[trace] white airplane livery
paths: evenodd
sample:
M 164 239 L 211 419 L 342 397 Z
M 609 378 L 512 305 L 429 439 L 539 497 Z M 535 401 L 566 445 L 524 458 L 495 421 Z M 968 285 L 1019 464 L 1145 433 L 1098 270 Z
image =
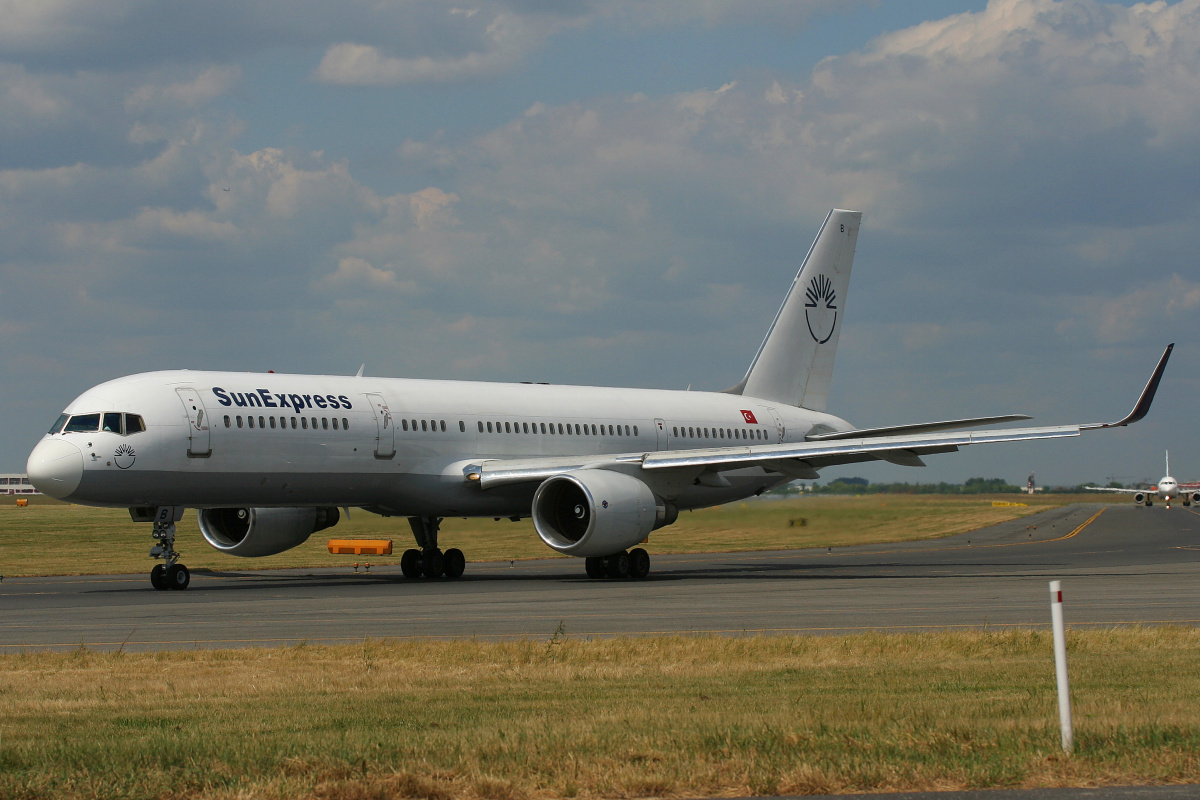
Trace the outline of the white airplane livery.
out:
M 862 429 L 826 412 L 861 213 L 835 209 L 829 213 L 744 378 L 724 393 L 377 378 L 225 372 L 163 371 L 120 378 L 89 389 L 72 402 L 30 455 L 26 471 L 35 486 L 48 495 L 82 505 L 128 507 L 134 520 L 153 524 L 154 587 L 184 589 L 191 578 L 174 547 L 176 526 L 185 508 L 195 508 L 204 539 L 221 552 L 246 557 L 270 556 L 301 544 L 313 533 L 336 525 L 344 508 L 407 518 L 417 545 L 400 558 L 404 576 L 458 578 L 466 566 L 463 552 L 438 548 L 439 525 L 444 517 L 531 517 L 538 536 L 554 551 L 584 558 L 589 577 L 646 577 L 651 561 L 641 543 L 683 511 L 734 501 L 839 464 L 880 460 L 899 465 L 922 466 L 922 457 L 976 444 L 1076 436 L 1085 429 L 1128 425 L 1146 415 L 1171 351 L 1168 346 L 1129 416 L 1112 423 L 979 431 L 965 428 L 1030 418 L 1013 415 Z
M 1149 490 L 1100 487 L 1087 486 L 1083 488 L 1094 491 L 1131 494 L 1136 505 L 1152 506 L 1156 498 L 1164 501 L 1169 510 L 1172 498 L 1180 497 L 1184 506 L 1189 506 L 1194 502 L 1200 504 L 1200 490 L 1183 488 L 1175 478 L 1170 475 L 1169 462 L 1169 451 L 1165 451 L 1165 473 L 1156 486 Z

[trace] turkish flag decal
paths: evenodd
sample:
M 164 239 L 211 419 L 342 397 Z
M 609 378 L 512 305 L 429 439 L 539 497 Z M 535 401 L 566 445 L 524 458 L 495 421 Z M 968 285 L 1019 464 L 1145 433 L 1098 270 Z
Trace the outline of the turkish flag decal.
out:
M 741 410 L 743 417 L 745 422 L 749 424 L 757 424 L 756 418 L 752 411 L 748 410 Z

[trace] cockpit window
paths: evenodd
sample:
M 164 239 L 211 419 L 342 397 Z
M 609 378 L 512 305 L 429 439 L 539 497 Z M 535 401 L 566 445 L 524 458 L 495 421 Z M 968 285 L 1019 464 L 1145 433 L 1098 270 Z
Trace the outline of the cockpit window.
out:
M 125 415 L 125 432 L 127 435 L 145 431 L 146 429 L 143 419 L 140 415 L 126 413 Z
M 98 430 L 100 422 L 100 413 L 76 415 L 71 417 L 64 430 L 64 433 L 77 432 L 94 432 Z
M 105 432 L 110 432 L 119 434 L 122 433 L 121 414 L 116 412 L 104 413 L 102 419 L 101 430 Z
M 49 431 L 49 434 L 56 434 L 62 431 L 70 415 L 63 413 L 54 424 Z

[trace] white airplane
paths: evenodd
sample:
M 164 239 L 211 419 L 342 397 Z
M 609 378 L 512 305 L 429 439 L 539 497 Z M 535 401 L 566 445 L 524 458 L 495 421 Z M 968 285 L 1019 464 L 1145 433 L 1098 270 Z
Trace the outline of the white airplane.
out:
M 175 525 L 186 507 L 196 508 L 203 537 L 218 551 L 251 558 L 279 553 L 338 523 L 339 507 L 408 518 L 418 548 L 405 551 L 400 564 L 405 577 L 461 577 L 466 562 L 460 549 L 439 550 L 438 527 L 443 517 L 532 517 L 537 534 L 553 551 L 585 558 L 587 575 L 643 578 L 651 567 L 643 544 L 652 531 L 675 522 L 679 511 L 732 502 L 837 464 L 882 460 L 898 465 L 923 466 L 921 457 L 975 444 L 1077 436 L 1081 430 L 1129 425 L 1145 416 L 1173 346 L 1168 346 L 1131 413 L 1116 423 L 980 431 L 962 428 L 1030 418 L 1012 415 L 863 429 L 825 412 L 861 213 L 835 209 L 829 213 L 744 379 L 728 391 L 705 392 L 374 378 L 229 372 L 162 371 L 120 378 L 89 389 L 72 402 L 29 456 L 27 470 L 34 485 L 47 495 L 80 504 L 129 508 L 134 521 L 153 522 L 154 587 L 185 589 L 190 575 L 174 547 Z
M 1166 502 L 1166 508 L 1170 509 L 1171 498 L 1181 497 L 1184 506 L 1189 506 L 1194 502 L 1200 504 L 1200 491 L 1182 489 L 1176 479 L 1170 476 L 1169 461 L 1169 451 L 1165 451 L 1165 475 L 1161 478 L 1156 487 L 1149 490 L 1099 487 L 1088 486 L 1083 488 L 1090 490 L 1107 492 L 1132 494 L 1137 505 L 1153 506 L 1155 497 Z

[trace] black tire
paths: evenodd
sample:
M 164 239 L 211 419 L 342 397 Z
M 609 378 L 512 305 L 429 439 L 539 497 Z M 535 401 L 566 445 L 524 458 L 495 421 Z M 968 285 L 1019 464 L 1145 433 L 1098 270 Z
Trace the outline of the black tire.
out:
M 605 559 L 607 573 L 610 578 L 619 579 L 625 579 L 629 577 L 631 568 L 629 555 L 625 552 L 621 552 L 610 556 Z
M 424 575 L 429 578 L 437 578 L 443 576 L 445 569 L 445 559 L 442 551 L 435 549 L 426 550 L 421 553 L 421 570 Z
M 452 548 L 444 552 L 444 574 L 449 579 L 459 579 L 463 574 L 466 566 L 465 557 L 461 550 L 456 548 Z
M 589 557 L 585 559 L 585 566 L 587 577 L 594 579 L 603 579 L 607 575 L 604 557 Z
M 165 590 L 169 588 L 166 579 L 166 567 L 162 564 L 156 564 L 153 568 L 150 574 L 150 580 L 154 589 L 159 590 Z
M 166 570 L 166 582 L 169 587 L 174 590 L 183 590 L 187 588 L 190 583 L 190 572 L 187 567 L 181 564 L 175 564 Z
M 630 576 L 635 579 L 639 580 L 644 579 L 649 575 L 650 569 L 650 556 L 643 548 L 637 548 L 629 552 L 630 568 Z
M 408 549 L 402 555 L 400 564 L 403 575 L 408 579 L 416 579 L 421 577 L 422 571 L 421 552 L 416 549 Z

